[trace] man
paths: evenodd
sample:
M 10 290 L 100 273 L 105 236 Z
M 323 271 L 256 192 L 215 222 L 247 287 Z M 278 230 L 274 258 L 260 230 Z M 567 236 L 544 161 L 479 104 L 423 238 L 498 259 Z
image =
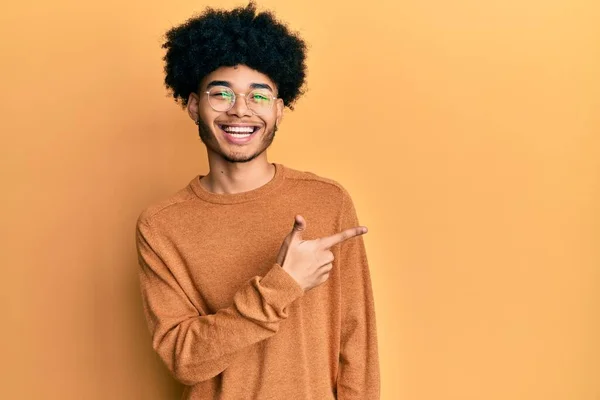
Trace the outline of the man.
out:
M 347 191 L 334 181 L 267 161 L 267 149 L 273 140 L 286 106 L 290 108 L 302 91 L 305 75 L 305 43 L 267 12 L 258 13 L 252 4 L 226 12 L 212 9 L 167 32 L 165 63 L 166 84 L 196 123 L 207 150 L 210 172 L 193 178 L 189 185 L 170 197 L 145 209 L 138 218 L 136 234 L 144 309 L 153 340 L 153 347 L 176 378 L 186 385 L 185 399 L 379 400 L 379 370 L 374 306 L 369 271 L 362 236 L 367 228 L 358 225 L 355 209 Z

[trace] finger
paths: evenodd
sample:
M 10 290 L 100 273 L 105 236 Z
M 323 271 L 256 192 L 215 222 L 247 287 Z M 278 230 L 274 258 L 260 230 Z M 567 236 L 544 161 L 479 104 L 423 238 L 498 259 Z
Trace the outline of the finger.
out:
M 368 227 L 360 226 L 358 227 L 350 228 L 336 234 L 320 239 L 320 243 L 323 248 L 328 249 L 337 244 L 354 237 L 367 233 L 368 229 L 366 228 Z
M 285 261 L 285 256 L 289 247 L 285 240 L 284 240 L 278 254 L 276 261 L 276 263 L 280 265 L 281 266 L 283 266 L 283 262 Z
M 333 263 L 333 262 L 335 258 L 333 252 L 332 252 L 329 250 L 324 250 L 320 256 L 319 257 L 321 266 L 328 264 Z
M 294 238 L 301 239 L 302 237 L 302 233 L 306 228 L 306 222 L 302 216 L 300 215 L 296 215 L 295 218 L 294 225 L 291 234 L 293 240 Z
M 329 270 L 328 272 L 322 274 L 317 277 L 319 284 L 321 284 L 328 280 L 330 275 L 330 274 Z
M 332 263 L 328 263 L 328 264 L 323 265 L 318 271 L 319 276 L 325 274 L 329 274 L 332 269 L 333 269 L 333 265 Z

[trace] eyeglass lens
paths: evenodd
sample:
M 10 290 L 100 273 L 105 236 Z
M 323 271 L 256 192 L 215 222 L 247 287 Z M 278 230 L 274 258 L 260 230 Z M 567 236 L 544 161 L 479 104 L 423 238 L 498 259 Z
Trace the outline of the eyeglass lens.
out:
M 230 88 L 224 87 L 213 87 L 208 92 L 208 98 L 210 106 L 216 111 L 223 112 L 230 110 L 233 106 L 236 100 L 236 95 Z M 244 96 L 248 108 L 257 114 L 262 114 L 267 112 L 271 109 L 273 102 L 273 96 L 270 91 L 263 89 L 255 89 Z

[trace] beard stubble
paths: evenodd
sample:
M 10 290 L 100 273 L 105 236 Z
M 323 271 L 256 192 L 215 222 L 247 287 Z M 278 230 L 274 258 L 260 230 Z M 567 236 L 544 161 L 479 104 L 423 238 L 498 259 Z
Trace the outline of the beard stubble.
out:
M 277 130 L 277 126 L 273 126 L 270 130 L 265 132 L 262 137 L 259 149 L 255 152 L 249 155 L 244 152 L 235 152 L 226 153 L 222 148 L 211 130 L 200 117 L 199 120 L 198 126 L 199 130 L 199 137 L 208 149 L 217 154 L 229 163 L 245 163 L 251 161 L 263 153 L 273 142 Z

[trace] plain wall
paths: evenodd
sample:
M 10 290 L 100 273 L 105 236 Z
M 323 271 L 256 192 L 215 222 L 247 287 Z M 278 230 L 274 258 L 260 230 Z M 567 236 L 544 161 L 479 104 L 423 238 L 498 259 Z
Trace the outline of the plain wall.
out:
M 285 117 L 269 155 L 271 160 L 337 180 L 352 193 L 361 222 L 371 228 L 366 240 L 376 301 L 382 376 L 382 400 L 600 400 L 600 117 L 600 38 L 598 2 L 589 0 L 425 0 L 352 2 L 267 0 L 258 7 L 272 9 L 309 43 L 308 92 Z M 181 392 L 153 352 L 141 308 L 134 237 L 135 220 L 143 208 L 183 187 L 195 174 L 207 172 L 206 154 L 193 123 L 163 88 L 162 34 L 209 4 L 198 1 L 7 1 L 0 12 L 2 173 L 2 246 L 0 398 L 12 399 L 173 399 Z M 228 8 L 245 2 L 216 0 L 209 5 Z

